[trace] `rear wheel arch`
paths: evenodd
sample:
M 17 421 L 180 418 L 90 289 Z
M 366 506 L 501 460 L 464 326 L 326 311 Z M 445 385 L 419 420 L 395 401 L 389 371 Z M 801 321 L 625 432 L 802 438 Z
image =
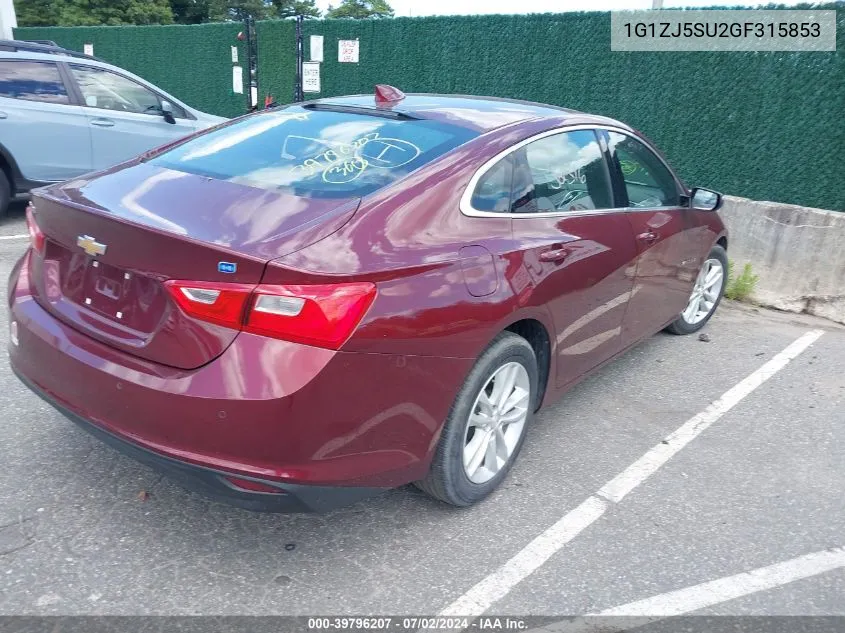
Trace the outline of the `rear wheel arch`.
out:
M 534 351 L 537 360 L 538 378 L 538 391 L 535 410 L 539 409 L 543 400 L 549 379 L 551 364 L 551 341 L 549 333 L 545 325 L 539 320 L 532 318 L 523 318 L 508 325 L 504 330 L 518 335 L 526 340 L 531 346 Z
M 8 162 L 2 152 L 0 152 L 0 217 L 5 216 L 9 203 L 15 194 L 15 181 L 11 165 Z
M 716 244 L 720 246 L 727 251 L 728 247 L 728 239 L 726 235 L 721 235 L 716 242 Z
M 23 193 L 27 190 L 21 189 L 23 179 L 18 166 L 14 158 L 5 146 L 0 143 L 0 217 L 5 217 L 9 204 L 16 194 Z
M 11 188 L 14 188 L 14 178 L 12 168 L 11 166 L 2 153 L 0 153 L 0 170 L 5 176 L 10 185 Z
M 3 144 L 0 144 L 0 171 L 2 171 L 9 183 L 12 194 L 16 193 L 18 182 L 20 175 L 20 171 L 14 158 L 8 150 Z

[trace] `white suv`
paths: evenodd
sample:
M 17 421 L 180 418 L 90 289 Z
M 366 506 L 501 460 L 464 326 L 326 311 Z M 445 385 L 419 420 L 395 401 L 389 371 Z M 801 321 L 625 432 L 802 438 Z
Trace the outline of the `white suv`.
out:
M 69 179 L 91 171 L 106 168 L 157 146 L 227 120 L 194 109 L 137 76 L 92 57 L 51 45 L 11 40 L 0 40 L 0 215 L 4 213 L 10 199 L 42 184 Z

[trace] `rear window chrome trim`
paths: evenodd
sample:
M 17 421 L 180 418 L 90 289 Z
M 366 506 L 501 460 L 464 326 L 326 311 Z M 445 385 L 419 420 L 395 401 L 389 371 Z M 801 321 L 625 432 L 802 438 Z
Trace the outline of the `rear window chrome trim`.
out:
M 475 171 L 464 191 L 459 204 L 461 213 L 466 217 L 524 219 L 535 218 L 576 217 L 583 216 L 602 215 L 612 213 L 647 212 L 663 211 L 680 208 L 681 205 L 654 207 L 617 207 L 605 209 L 598 209 L 528 213 L 485 211 L 475 209 L 470 203 L 479 181 L 498 162 L 519 149 L 537 140 L 567 132 L 585 130 L 603 130 L 615 132 L 629 136 L 644 144 L 666 168 L 674 180 L 679 191 L 686 191 L 686 187 L 680 181 L 675 173 L 652 144 L 634 132 L 621 127 L 599 124 L 576 124 L 562 126 L 535 134 L 503 150 L 491 158 Z

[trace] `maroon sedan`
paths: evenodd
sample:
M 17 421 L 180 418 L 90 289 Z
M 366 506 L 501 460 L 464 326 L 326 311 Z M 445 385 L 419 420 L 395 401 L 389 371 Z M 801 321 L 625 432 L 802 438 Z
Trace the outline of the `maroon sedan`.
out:
M 646 138 L 619 121 L 550 106 L 491 98 L 403 94 L 384 89 L 371 96 L 333 98 L 275 108 L 238 119 L 102 172 L 35 191 L 27 215 L 32 245 L 14 268 L 9 283 L 11 365 L 21 380 L 66 416 L 121 450 L 171 474 L 189 487 L 248 509 L 321 511 L 409 481 L 441 500 L 463 506 L 480 500 L 500 484 L 517 457 L 535 412 L 592 371 L 663 328 L 682 335 L 702 328 L 718 305 L 725 285 L 727 236 L 717 212 L 721 196 L 703 189 L 688 190 Z

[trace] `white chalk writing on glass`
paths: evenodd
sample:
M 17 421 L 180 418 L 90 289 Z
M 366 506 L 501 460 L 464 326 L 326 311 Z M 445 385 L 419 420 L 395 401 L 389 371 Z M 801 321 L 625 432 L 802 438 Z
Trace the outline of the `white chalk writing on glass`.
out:
M 292 135 L 287 138 L 282 153 L 282 157 L 293 157 L 288 146 L 289 141 L 304 142 L 330 148 L 306 159 L 292 168 L 295 172 L 305 177 L 309 177 L 321 172 L 321 176 L 324 181 L 331 184 L 343 184 L 353 181 L 369 168 L 386 169 L 393 169 L 401 167 L 411 162 L 421 154 L 421 149 L 411 142 L 400 139 L 379 136 L 379 132 L 372 132 L 345 143 Z
M 586 177 L 583 173 L 580 168 L 566 174 L 555 174 L 552 182 L 550 182 L 548 186 L 552 189 L 560 190 L 567 186 L 586 183 Z

